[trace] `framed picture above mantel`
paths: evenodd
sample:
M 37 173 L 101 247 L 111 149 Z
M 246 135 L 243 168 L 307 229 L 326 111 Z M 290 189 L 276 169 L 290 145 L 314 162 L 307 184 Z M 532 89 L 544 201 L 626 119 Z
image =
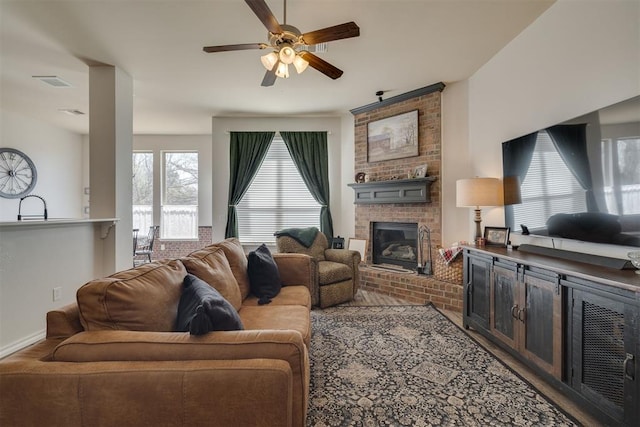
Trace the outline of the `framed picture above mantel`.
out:
M 414 110 L 409 112 L 367 123 L 367 160 L 369 163 L 418 156 L 418 110 Z

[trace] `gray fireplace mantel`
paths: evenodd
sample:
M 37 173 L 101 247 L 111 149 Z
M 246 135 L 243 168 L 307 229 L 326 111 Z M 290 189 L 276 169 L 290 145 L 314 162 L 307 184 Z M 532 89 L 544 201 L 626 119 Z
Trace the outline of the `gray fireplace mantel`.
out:
M 429 176 L 423 178 L 403 179 L 399 180 L 379 181 L 347 184 L 349 187 L 353 188 L 355 193 L 354 204 L 372 204 L 395 203 L 431 203 L 430 190 L 431 184 L 438 178 L 434 176 Z

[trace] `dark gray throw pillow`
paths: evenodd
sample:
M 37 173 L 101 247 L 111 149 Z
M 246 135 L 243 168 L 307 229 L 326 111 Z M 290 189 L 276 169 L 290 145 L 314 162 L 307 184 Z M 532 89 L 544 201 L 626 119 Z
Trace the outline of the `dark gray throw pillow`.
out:
M 245 329 L 235 308 L 214 288 L 196 276 L 188 273 L 184 279 L 182 292 L 178 308 L 176 331 L 184 332 L 189 331 L 191 335 L 201 335 L 211 331 L 219 331 L 240 330 Z
M 248 254 L 248 273 L 250 284 L 250 288 L 252 293 L 259 298 L 258 303 L 261 305 L 270 303 L 272 298 L 278 295 L 281 289 L 282 284 L 278 268 L 267 246 L 263 244 L 256 249 Z

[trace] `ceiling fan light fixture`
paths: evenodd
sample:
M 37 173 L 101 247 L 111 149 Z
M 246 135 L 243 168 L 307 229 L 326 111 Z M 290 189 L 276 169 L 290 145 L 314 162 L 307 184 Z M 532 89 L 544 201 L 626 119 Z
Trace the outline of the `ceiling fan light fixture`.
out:
M 295 60 L 294 58 L 293 64 L 298 74 L 300 74 L 308 67 L 309 63 L 303 58 L 299 55 L 296 55 Z
M 289 76 L 288 64 L 281 62 L 280 62 L 277 67 L 276 71 L 275 72 L 276 76 L 282 78 L 288 78 Z
M 286 44 L 280 48 L 279 54 L 279 58 L 281 62 L 288 65 L 293 63 L 297 55 L 295 50 L 294 50 L 290 45 Z
M 273 51 L 268 54 L 261 56 L 261 61 L 264 67 L 268 70 L 273 70 L 274 66 L 278 60 L 278 55 L 274 52 Z

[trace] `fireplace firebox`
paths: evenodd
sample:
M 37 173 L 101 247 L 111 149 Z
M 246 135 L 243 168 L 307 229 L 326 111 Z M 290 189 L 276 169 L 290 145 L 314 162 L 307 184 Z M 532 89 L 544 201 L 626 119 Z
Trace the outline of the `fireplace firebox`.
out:
M 406 269 L 415 270 L 418 264 L 418 223 L 387 222 L 372 222 L 372 262 L 379 265 L 392 264 Z

